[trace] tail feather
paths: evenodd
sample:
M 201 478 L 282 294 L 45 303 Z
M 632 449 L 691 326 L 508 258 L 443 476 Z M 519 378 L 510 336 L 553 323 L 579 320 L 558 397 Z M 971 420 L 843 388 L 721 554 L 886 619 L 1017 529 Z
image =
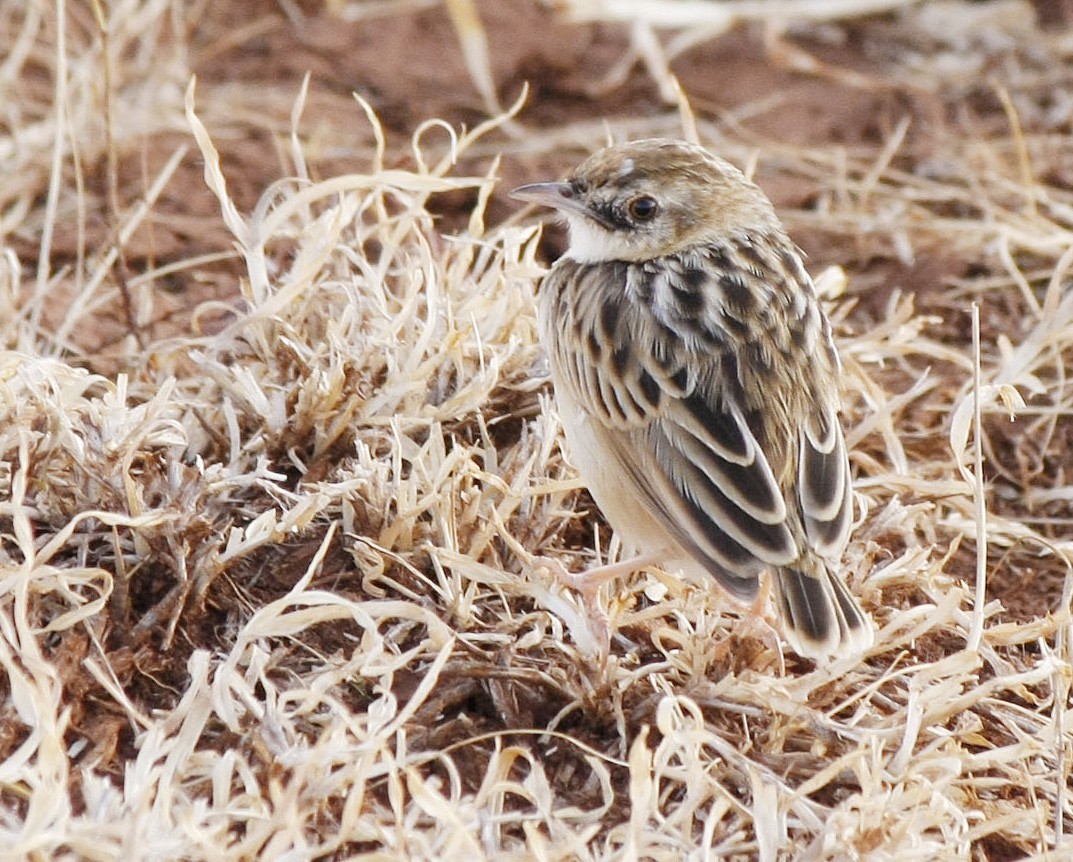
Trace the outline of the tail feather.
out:
M 778 601 L 784 626 L 784 634 L 794 651 L 804 657 L 816 659 L 836 658 L 859 654 L 872 645 L 874 638 L 872 623 L 843 582 L 828 569 L 822 561 L 816 560 L 815 571 L 809 572 L 796 567 L 777 570 L 776 578 Z

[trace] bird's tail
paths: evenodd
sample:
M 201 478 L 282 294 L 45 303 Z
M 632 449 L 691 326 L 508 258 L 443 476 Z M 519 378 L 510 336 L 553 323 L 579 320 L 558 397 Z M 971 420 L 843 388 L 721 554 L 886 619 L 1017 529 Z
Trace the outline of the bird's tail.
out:
M 795 652 L 804 657 L 822 660 L 860 654 L 873 644 L 874 638 L 873 624 L 840 578 L 832 572 L 824 561 L 817 557 L 813 557 L 802 565 L 779 569 L 775 576 L 778 604 L 786 638 Z

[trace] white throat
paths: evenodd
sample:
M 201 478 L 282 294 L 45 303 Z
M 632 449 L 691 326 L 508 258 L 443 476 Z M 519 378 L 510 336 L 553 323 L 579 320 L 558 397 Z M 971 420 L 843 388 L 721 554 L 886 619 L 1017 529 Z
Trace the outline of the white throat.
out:
M 582 217 L 568 217 L 569 235 L 569 246 L 564 256 L 582 263 L 597 263 L 617 259 L 628 258 L 628 244 L 603 228 Z

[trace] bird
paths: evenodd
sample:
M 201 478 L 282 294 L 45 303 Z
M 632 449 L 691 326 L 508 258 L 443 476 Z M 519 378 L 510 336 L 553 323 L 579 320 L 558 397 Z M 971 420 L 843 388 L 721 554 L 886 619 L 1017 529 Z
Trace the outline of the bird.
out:
M 771 583 L 782 636 L 799 656 L 821 661 L 860 655 L 875 641 L 872 623 L 838 572 L 853 522 L 852 478 L 840 416 L 840 362 L 829 323 L 798 248 L 788 236 L 766 194 L 736 167 L 697 144 L 666 137 L 612 145 L 589 155 L 565 181 L 528 183 L 511 191 L 513 199 L 552 208 L 568 225 L 568 247 L 538 285 L 538 321 L 569 456 L 606 520 L 637 557 L 574 576 L 571 584 L 592 596 L 609 578 L 649 565 L 711 579 L 741 605 L 764 603 Z

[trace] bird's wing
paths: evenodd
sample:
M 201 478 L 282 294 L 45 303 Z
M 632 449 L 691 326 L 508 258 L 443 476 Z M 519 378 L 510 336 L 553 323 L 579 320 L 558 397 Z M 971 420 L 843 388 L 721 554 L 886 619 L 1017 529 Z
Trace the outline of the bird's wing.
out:
M 588 414 L 612 461 L 606 469 L 621 471 L 642 504 L 685 550 L 711 571 L 730 592 L 744 599 L 756 595 L 758 573 L 768 566 L 787 566 L 800 555 L 793 519 L 801 520 L 796 508 L 791 512 L 755 430 L 759 417 L 750 422 L 741 403 L 732 396 L 719 355 L 670 332 L 659 332 L 646 308 L 624 301 L 621 285 L 616 294 L 600 290 L 599 276 L 571 270 L 556 276 L 575 279 L 572 314 L 549 324 L 570 327 L 573 336 L 556 338 L 559 348 L 552 357 L 560 383 L 570 387 L 572 396 Z M 830 435 L 802 434 L 808 448 L 807 464 L 810 493 L 820 504 L 828 503 L 828 481 L 813 482 L 813 474 L 825 474 L 831 449 Z M 831 521 L 821 504 L 818 525 Z M 590 286 L 578 282 L 586 277 L 595 279 Z

